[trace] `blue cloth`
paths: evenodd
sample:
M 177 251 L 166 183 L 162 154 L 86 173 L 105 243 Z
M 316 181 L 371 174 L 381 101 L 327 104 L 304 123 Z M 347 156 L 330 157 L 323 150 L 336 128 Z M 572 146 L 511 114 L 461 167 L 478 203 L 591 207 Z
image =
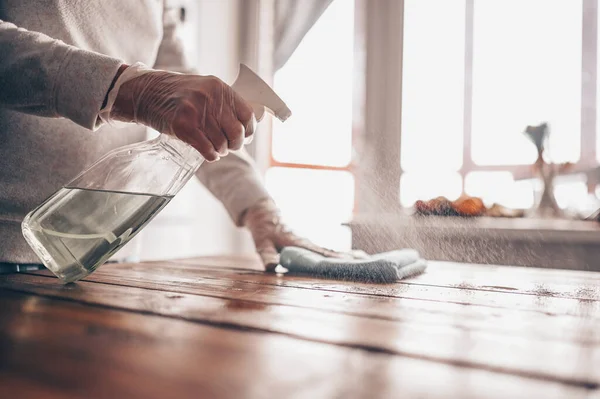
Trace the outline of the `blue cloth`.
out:
M 280 265 L 287 269 L 289 274 L 297 274 L 308 275 L 316 277 L 343 280 L 368 282 L 373 283 L 390 283 L 422 273 L 426 270 L 427 262 L 419 256 L 417 251 L 410 249 L 403 249 L 372 255 L 364 259 L 348 259 L 328 258 L 306 249 L 297 247 L 285 247 L 281 252 Z

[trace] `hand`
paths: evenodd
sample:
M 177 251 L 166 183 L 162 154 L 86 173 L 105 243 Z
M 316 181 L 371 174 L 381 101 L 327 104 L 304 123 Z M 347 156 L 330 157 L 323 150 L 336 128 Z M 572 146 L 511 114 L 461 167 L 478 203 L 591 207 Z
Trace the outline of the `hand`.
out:
M 299 237 L 287 229 L 287 228 L 281 221 L 279 210 L 273 201 L 269 199 L 265 199 L 248 209 L 242 220 L 243 224 L 250 230 L 257 250 L 267 271 L 274 271 L 280 260 L 279 252 L 283 247 L 290 246 L 302 247 L 327 257 L 340 258 L 364 258 L 368 256 L 363 251 L 357 251 L 350 253 L 342 253 L 320 247 L 306 239 Z
M 111 119 L 120 121 L 141 123 L 163 133 L 173 135 L 197 149 L 207 161 L 213 162 L 228 154 L 228 150 L 239 150 L 243 145 L 244 139 L 253 135 L 257 123 L 251 106 L 229 86 L 214 76 L 187 75 L 157 70 L 145 70 L 120 85 L 114 104 L 110 112 Z M 136 74 L 126 70 L 122 76 Z

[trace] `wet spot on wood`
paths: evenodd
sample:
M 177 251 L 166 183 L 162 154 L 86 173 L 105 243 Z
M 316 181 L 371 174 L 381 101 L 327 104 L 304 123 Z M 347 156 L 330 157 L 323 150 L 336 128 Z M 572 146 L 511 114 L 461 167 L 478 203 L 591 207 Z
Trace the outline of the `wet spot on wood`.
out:
M 504 286 L 484 285 L 486 286 L 482 286 L 481 288 L 488 289 L 509 290 L 518 290 L 517 288 Z

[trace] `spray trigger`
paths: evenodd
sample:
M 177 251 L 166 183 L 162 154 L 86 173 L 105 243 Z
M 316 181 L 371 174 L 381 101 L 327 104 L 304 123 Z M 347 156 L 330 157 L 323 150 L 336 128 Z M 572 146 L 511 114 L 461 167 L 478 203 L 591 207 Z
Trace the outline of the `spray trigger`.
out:
M 240 69 L 237 78 L 231 87 L 243 98 L 251 105 L 254 111 L 257 121 L 261 121 L 266 111 L 283 122 L 291 116 L 291 111 L 279 96 L 273 90 L 269 85 L 248 67 L 244 64 L 240 64 Z

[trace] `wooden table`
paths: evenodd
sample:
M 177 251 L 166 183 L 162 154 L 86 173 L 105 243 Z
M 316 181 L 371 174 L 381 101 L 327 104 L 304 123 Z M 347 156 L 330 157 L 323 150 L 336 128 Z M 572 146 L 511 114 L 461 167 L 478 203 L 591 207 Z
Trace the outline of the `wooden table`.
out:
M 584 272 L 432 262 L 425 275 L 393 285 L 374 285 L 265 274 L 251 269 L 257 265 L 244 258 L 203 258 L 187 260 L 136 264 L 105 265 L 84 281 L 65 286 L 46 272 L 0 276 L 0 398 L 106 397 L 111 398 L 414 398 L 600 398 L 600 274 Z

